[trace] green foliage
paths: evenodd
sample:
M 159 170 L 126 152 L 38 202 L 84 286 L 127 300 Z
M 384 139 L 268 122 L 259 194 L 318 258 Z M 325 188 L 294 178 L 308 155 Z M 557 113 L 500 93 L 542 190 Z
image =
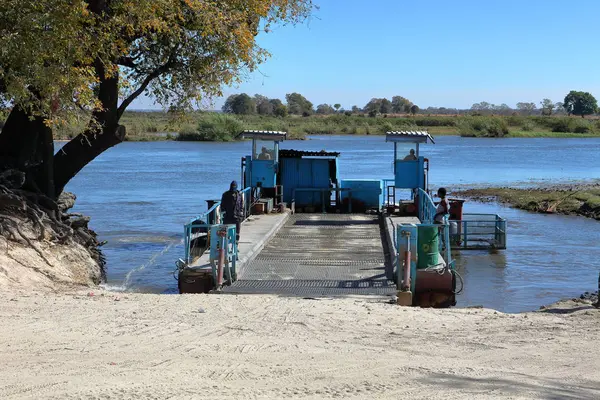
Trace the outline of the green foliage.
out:
M 545 98 L 540 103 L 542 110 L 542 115 L 548 116 L 552 115 L 555 108 L 555 105 L 551 99 Z
M 594 132 L 594 124 L 589 121 L 576 118 L 563 117 L 557 118 L 544 118 L 545 126 L 553 132 L 568 133 L 582 133 L 582 134 Z
M 419 107 L 418 106 L 413 104 L 410 108 L 410 112 L 412 115 L 416 115 L 418 113 L 419 109 Z
M 254 95 L 254 100 L 256 107 L 256 112 L 261 115 L 274 115 L 274 106 L 268 98 L 259 94 Z
M 552 131 L 553 132 L 572 132 L 573 130 L 572 125 L 572 119 L 567 117 L 560 117 L 562 118 L 557 118 L 550 120 L 549 119 L 547 125 Z
M 256 114 L 235 116 L 243 125 L 243 129 L 284 130 L 292 138 L 301 138 L 307 134 L 382 134 L 390 130 L 417 130 L 430 129 L 434 135 L 441 134 L 459 134 L 474 136 L 488 136 L 477 131 L 473 133 L 470 124 L 466 130 L 463 123 L 460 131 L 457 126 L 466 117 L 446 116 L 429 116 L 420 115 L 409 117 L 366 118 L 363 114 L 355 115 L 349 112 L 341 114 L 316 115 L 305 118 L 297 116 L 284 116 L 280 117 Z M 126 112 L 121 120 L 127 129 L 129 140 L 168 140 L 167 133 L 182 132 L 184 137 L 190 133 L 194 135 L 191 139 L 206 140 L 198 135 L 198 126 L 203 121 L 212 121 L 214 113 L 200 112 L 189 113 L 174 121 L 169 113 L 155 112 Z M 512 134 L 523 137 L 577 137 L 581 135 L 593 136 L 600 131 L 600 120 L 591 120 L 572 117 L 512 116 L 504 117 L 490 116 L 477 118 L 504 121 L 504 125 L 511 126 Z M 88 118 L 84 115 L 60 127 L 57 136 L 64 139 L 72 138 L 85 127 Z M 281 106 L 284 111 L 286 106 L 275 98 L 274 104 Z M 225 140 L 218 137 L 217 140 Z
M 577 133 L 584 134 L 593 132 L 593 127 L 591 123 L 587 121 L 578 119 L 574 119 L 572 125 L 572 131 L 573 133 Z
M 298 93 L 291 93 L 286 95 L 286 100 L 289 114 L 300 115 L 309 115 L 313 114 L 313 104 L 303 96 Z
M 388 99 L 384 98 L 382 99 L 381 100 L 380 109 L 380 113 L 384 114 L 388 114 L 392 112 L 392 104 Z
M 373 116 L 377 115 L 380 111 L 381 107 L 381 99 L 376 98 L 372 98 L 363 108 L 363 112 L 367 113 L 369 116 Z
M 317 106 L 316 113 L 321 115 L 325 115 L 332 114 L 335 112 L 334 108 L 327 104 L 321 104 Z
M 470 137 L 503 137 L 509 133 L 508 126 L 504 119 L 491 117 L 462 117 L 457 124 L 457 129 L 461 136 Z
M 245 93 L 230 95 L 225 102 L 222 108 L 223 112 L 232 114 L 241 115 L 248 115 L 256 113 L 256 104 L 255 100 Z
M 247 2 L 236 0 L 205 1 L 193 0 L 180 1 L 166 0 L 72 1 L 56 0 L 1 0 L 0 5 L 0 78 L 4 90 L 0 91 L 0 103 L 19 104 L 49 118 L 84 108 L 89 111 L 100 108 L 97 90 L 99 81 L 116 80 L 124 109 L 140 94 L 146 92 L 162 105 L 174 105 L 188 110 L 195 102 L 206 97 L 220 95 L 222 86 L 240 82 L 244 72 L 253 72 L 269 55 L 256 41 L 259 32 L 269 32 L 271 25 L 301 22 L 311 13 L 313 6 L 311 0 L 255 0 Z M 30 88 L 35 88 L 36 96 L 32 96 Z
M 515 127 L 523 126 L 529 119 L 525 117 L 518 115 L 513 115 L 505 117 L 505 120 L 508 125 L 508 126 Z
M 527 132 L 531 132 L 535 130 L 536 128 L 536 126 L 533 121 L 529 120 L 525 120 L 523 123 L 522 127 L 521 125 L 521 130 Z
M 518 110 L 524 114 L 527 115 L 531 115 L 536 108 L 536 104 L 532 102 L 520 102 L 516 104 Z
M 383 114 L 387 114 L 391 113 L 393 109 L 392 102 L 385 98 L 372 98 L 365 106 L 362 111 L 366 112 L 369 116 L 375 116 L 380 113 Z
M 235 139 L 238 134 L 244 130 L 244 125 L 240 120 L 233 116 L 222 114 L 211 114 L 203 118 L 195 129 L 188 127 L 183 128 L 178 135 L 177 140 L 182 141 L 230 141 Z
M 410 112 L 410 108 L 412 107 L 413 103 L 409 100 L 401 96 L 393 96 L 391 101 L 392 105 L 392 112 L 399 114 L 400 113 L 406 113 Z
M 275 116 L 282 117 L 286 117 L 288 114 L 288 110 L 287 106 L 282 103 L 281 100 L 277 99 L 273 99 L 269 101 L 272 104 L 273 108 L 273 113 Z
M 430 117 L 422 116 L 424 117 L 414 118 L 411 122 L 415 125 L 421 127 L 435 127 L 444 126 L 451 127 L 455 126 L 457 122 L 455 118 L 445 117 Z
M 586 115 L 594 114 L 598 110 L 597 101 L 589 92 L 576 91 L 572 91 L 564 98 L 564 107 L 569 114 L 577 115 L 583 117 Z

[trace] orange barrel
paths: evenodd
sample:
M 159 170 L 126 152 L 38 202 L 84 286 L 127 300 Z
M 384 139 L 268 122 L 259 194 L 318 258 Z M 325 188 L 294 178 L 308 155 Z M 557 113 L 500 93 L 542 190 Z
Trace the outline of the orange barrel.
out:
M 453 199 L 449 199 L 449 206 L 450 220 L 452 220 L 461 221 L 463 216 L 463 205 L 465 201 L 466 200 Z
M 449 207 L 450 221 L 462 221 L 463 217 L 463 205 L 466 200 L 453 199 L 449 199 Z M 452 226 L 451 222 L 451 242 L 459 246 L 461 245 L 462 224 L 461 222 L 457 222 L 456 226 Z

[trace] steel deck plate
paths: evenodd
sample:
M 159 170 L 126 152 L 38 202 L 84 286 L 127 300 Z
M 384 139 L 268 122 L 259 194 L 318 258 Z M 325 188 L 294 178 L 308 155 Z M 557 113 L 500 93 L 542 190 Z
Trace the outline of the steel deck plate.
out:
M 391 279 L 392 275 L 391 268 L 386 260 L 378 216 L 358 214 L 296 214 L 290 218 L 286 224 L 264 248 L 255 259 L 245 266 L 239 280 L 231 286 L 223 288 L 225 293 L 265 293 L 308 297 L 337 296 L 362 294 L 369 295 L 387 295 L 395 293 L 396 287 Z

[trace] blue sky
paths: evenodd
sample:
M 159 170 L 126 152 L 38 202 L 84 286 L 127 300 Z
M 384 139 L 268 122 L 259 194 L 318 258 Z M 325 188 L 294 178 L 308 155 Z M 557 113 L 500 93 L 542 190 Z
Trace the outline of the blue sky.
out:
M 362 108 L 372 97 L 404 96 L 423 108 L 430 106 L 468 108 L 474 103 L 482 101 L 513 106 L 520 101 L 539 103 L 543 97 L 560 102 L 570 90 L 584 90 L 600 97 L 600 52 L 597 47 L 600 40 L 600 0 L 561 1 L 557 0 L 370 0 L 314 0 L 320 8 L 307 23 L 297 26 L 277 27 L 273 32 L 258 36 L 259 44 L 272 53 L 272 57 L 238 87 L 224 88 L 225 95 L 243 92 L 284 99 L 285 93 L 300 92 L 316 105 L 340 103 L 345 109 L 357 105 Z M 135 103 L 135 108 L 153 108 L 151 99 L 144 98 Z M 221 108 L 224 99 L 214 99 L 214 108 Z

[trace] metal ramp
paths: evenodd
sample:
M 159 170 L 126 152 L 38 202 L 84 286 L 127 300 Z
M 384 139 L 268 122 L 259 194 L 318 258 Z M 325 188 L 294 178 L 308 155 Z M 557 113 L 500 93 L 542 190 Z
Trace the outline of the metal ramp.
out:
M 396 286 L 392 279 L 392 268 L 387 261 L 386 252 L 379 219 L 377 215 L 331 214 L 294 214 L 257 256 L 253 261 L 246 265 L 235 283 L 223 289 L 224 293 L 262 293 L 309 297 L 356 295 L 390 295 L 396 293 Z

